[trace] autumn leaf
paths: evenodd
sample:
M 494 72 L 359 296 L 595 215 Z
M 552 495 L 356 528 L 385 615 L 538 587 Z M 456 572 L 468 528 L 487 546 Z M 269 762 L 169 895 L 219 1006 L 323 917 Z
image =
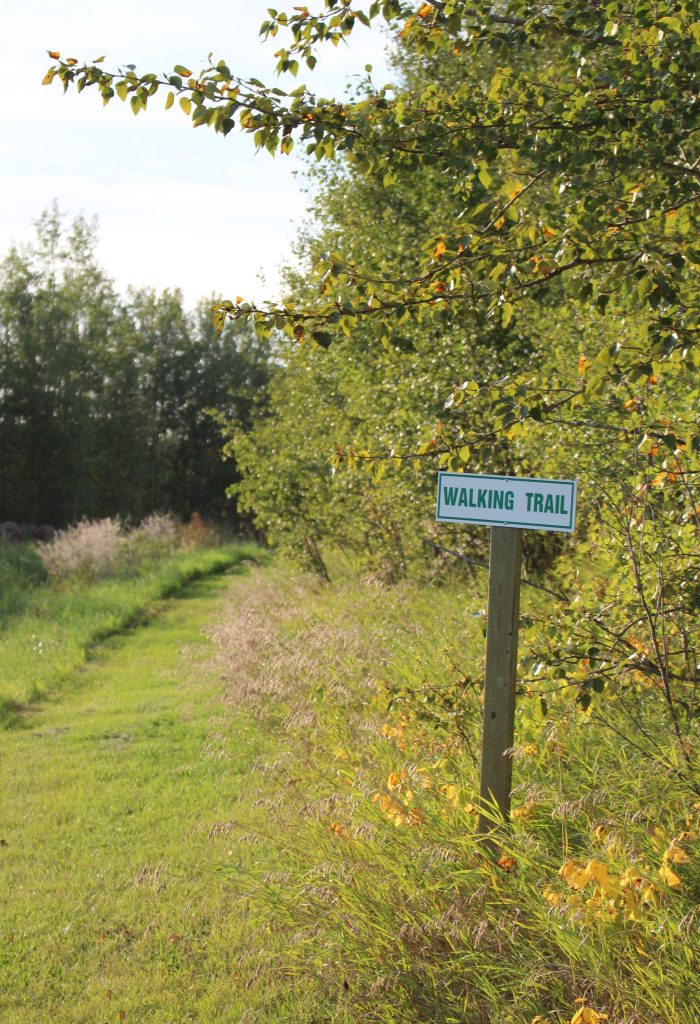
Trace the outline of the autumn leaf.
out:
M 446 251 L 446 245 L 444 241 L 440 240 L 437 244 L 435 250 L 433 254 L 433 258 L 437 260 L 443 256 Z
M 601 862 L 595 860 L 591 860 L 586 867 L 586 871 L 590 880 L 595 882 L 607 897 L 615 897 L 620 894 L 621 888 L 618 882 L 609 876 L 608 867 Z
M 659 870 L 659 873 L 662 878 L 670 888 L 676 890 L 681 888 L 682 884 L 680 877 L 671 869 L 667 863 L 664 863 Z
M 496 863 L 504 872 L 510 872 L 514 870 L 517 865 L 516 859 L 512 857 L 504 855 L 499 858 Z
M 558 873 L 566 883 L 574 888 L 579 889 L 584 888 L 589 881 L 589 877 L 587 869 L 574 860 L 569 860 L 563 866 Z
M 453 803 L 459 803 L 460 787 L 458 784 L 445 784 L 440 787 L 442 792 L 443 792 L 449 801 Z
M 434 9 L 432 5 L 433 4 L 425 3 L 418 12 L 418 16 L 421 18 L 426 18 L 432 13 Z
M 56 51 L 47 51 L 48 54 L 51 59 L 55 60 L 59 60 L 60 58 L 60 52 Z
M 578 361 L 578 372 L 579 376 L 584 376 L 586 371 L 588 361 L 585 356 L 581 356 Z
M 608 1019 L 608 1015 L 600 1012 L 589 1006 L 581 1006 L 574 1015 L 571 1020 L 571 1024 L 600 1024 Z
M 691 862 L 689 855 L 682 849 L 679 846 L 672 844 L 664 854 L 664 862 L 679 865 L 685 865 Z

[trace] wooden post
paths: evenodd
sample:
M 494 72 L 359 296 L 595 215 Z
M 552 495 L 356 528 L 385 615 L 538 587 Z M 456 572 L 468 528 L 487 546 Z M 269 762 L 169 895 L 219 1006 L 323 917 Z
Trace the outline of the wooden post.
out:
M 483 804 L 496 804 L 504 818 L 509 818 L 512 769 L 512 757 L 504 752 L 513 747 L 521 561 L 521 529 L 498 527 L 491 527 L 487 632 L 480 795 Z M 482 813 L 479 820 L 479 831 L 483 834 L 493 831 L 494 823 Z

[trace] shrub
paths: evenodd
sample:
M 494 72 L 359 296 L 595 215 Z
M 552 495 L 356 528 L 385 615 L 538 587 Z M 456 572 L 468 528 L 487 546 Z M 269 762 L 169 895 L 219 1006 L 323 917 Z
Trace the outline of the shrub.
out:
M 49 574 L 56 578 L 80 576 L 90 580 L 110 575 L 114 570 L 126 540 L 121 522 L 114 517 L 98 520 L 83 519 L 80 523 L 59 532 L 50 542 L 38 544 L 39 556 Z
M 146 561 L 168 555 L 179 545 L 178 524 L 175 518 L 170 514 L 164 514 L 154 513 L 147 517 L 136 527 L 125 536 L 125 541 L 119 559 L 120 564 L 127 568 L 139 565 Z

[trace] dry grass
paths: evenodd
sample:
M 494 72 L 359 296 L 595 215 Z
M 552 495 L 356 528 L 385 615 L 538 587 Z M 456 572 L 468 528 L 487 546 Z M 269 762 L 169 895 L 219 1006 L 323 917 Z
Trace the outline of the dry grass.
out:
M 56 579 L 78 578 L 87 581 L 97 580 L 133 570 L 146 562 L 166 557 L 179 548 L 204 547 L 211 534 L 197 524 L 194 529 L 181 527 L 171 514 L 151 514 L 131 530 L 117 517 L 94 520 L 84 519 L 77 524 L 57 533 L 52 540 L 38 545 L 38 554 L 49 575 Z M 199 543 L 193 543 L 196 535 Z
M 115 518 L 107 518 L 99 520 L 83 519 L 80 523 L 57 533 L 52 540 L 38 545 L 39 555 L 48 573 L 53 577 L 61 579 L 76 576 L 95 579 L 110 575 L 113 571 L 124 548 L 126 540 L 121 521 Z
M 504 842 L 504 866 L 495 865 L 476 834 L 473 804 L 479 789 L 474 754 L 479 742 L 483 594 L 473 582 L 462 591 L 349 581 L 329 586 L 279 570 L 261 572 L 243 589 L 234 587 L 234 600 L 212 635 L 225 704 L 235 714 L 246 708 L 279 738 L 277 756 L 257 762 L 261 794 L 253 819 L 241 807 L 215 829 L 235 840 L 283 849 L 284 870 L 230 882 L 261 920 L 259 956 L 264 957 L 265 916 L 286 939 L 285 969 L 324 987 L 344 1015 L 367 1024 L 529 1024 L 535 1018 L 554 1024 L 572 1020 L 581 1006 L 597 1007 L 595 1022 L 607 1015 L 618 1024 L 688 1024 L 699 1004 L 687 958 L 698 947 L 683 924 L 692 906 L 696 870 L 686 868 L 681 893 L 665 891 L 658 881 L 663 849 L 682 826 L 689 798 L 677 781 L 634 759 L 636 754 L 564 701 L 551 704 L 545 721 L 531 702 L 519 701 L 518 743 L 514 751 L 514 806 L 522 812 Z M 557 872 L 571 858 L 604 862 L 616 878 L 629 871 L 654 880 L 659 903 L 631 922 L 596 899 L 578 904 Z M 615 841 L 602 846 L 601 821 Z

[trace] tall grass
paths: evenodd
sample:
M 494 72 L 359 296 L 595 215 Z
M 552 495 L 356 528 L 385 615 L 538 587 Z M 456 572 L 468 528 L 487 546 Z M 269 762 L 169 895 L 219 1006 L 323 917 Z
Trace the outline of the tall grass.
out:
M 523 694 L 519 699 L 514 757 L 514 814 L 512 828 L 498 831 L 500 850 L 495 859 L 476 834 L 484 595 L 481 585 L 376 589 L 350 580 L 330 587 L 265 572 L 243 608 L 235 609 L 214 634 L 231 707 L 249 707 L 283 739 L 285 753 L 257 770 L 278 780 L 279 797 L 266 800 L 265 840 L 284 849 L 284 870 L 272 875 L 228 878 L 244 899 L 288 934 L 287 968 L 298 977 L 313 977 L 335 996 L 338 1018 L 380 1024 L 566 1024 L 688 1024 L 699 1019 L 700 805 L 686 779 L 616 736 L 614 703 L 605 706 L 601 723 L 562 692 L 550 695 L 547 706 Z M 247 839 L 245 822 L 234 817 L 230 827 Z
M 0 537 L 0 628 L 2 628 L 9 618 L 22 612 L 31 600 L 35 588 L 47 580 L 47 572 L 34 544 L 17 544 Z

